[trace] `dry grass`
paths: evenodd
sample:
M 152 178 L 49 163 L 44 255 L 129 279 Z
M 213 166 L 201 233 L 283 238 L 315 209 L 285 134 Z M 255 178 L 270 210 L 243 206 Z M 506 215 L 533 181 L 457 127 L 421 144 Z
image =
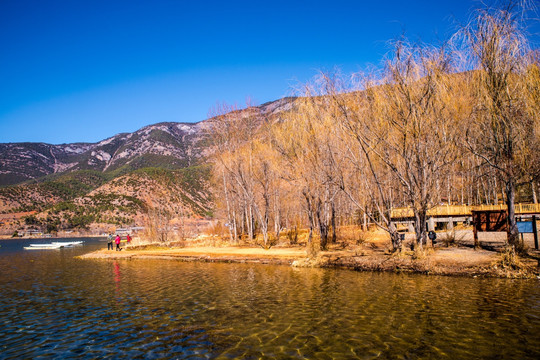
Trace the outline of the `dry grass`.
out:
M 454 229 L 438 235 L 438 239 L 436 241 L 438 244 L 439 242 L 443 244 L 443 246 L 449 247 L 453 247 L 458 246 L 460 242 L 464 240 L 464 235 L 461 233 L 459 233 Z
M 495 266 L 503 268 L 503 269 L 522 270 L 524 266 L 517 255 L 515 247 L 511 246 L 507 246 L 500 254 L 499 258 L 494 264 Z
M 444 264 L 448 266 L 462 267 L 481 266 L 489 266 L 498 258 L 498 254 L 494 252 L 483 250 L 477 250 L 462 248 L 447 248 L 445 249 L 438 249 L 431 254 L 430 257 L 431 261 L 435 264 Z

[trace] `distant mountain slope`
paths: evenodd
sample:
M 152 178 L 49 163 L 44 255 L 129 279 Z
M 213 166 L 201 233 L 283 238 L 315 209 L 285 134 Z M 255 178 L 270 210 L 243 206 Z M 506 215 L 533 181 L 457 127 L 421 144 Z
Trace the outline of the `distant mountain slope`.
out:
M 0 190 L 0 212 L 5 213 L 13 212 L 36 211 L 40 211 L 59 202 L 65 201 L 69 201 L 79 196 L 82 196 L 110 180 L 106 175 L 96 171 L 85 170 L 68 173 L 48 175 L 37 182 L 1 187 Z
M 89 170 L 112 174 L 118 176 L 140 168 L 153 167 L 172 169 L 179 169 L 199 164 L 209 150 L 205 135 L 211 126 L 212 118 L 196 123 L 165 122 L 147 126 L 132 133 L 121 133 L 97 143 L 79 143 L 56 145 L 41 143 L 14 143 L 0 144 L 0 186 L 12 185 L 54 174 L 84 170 Z M 239 111 L 248 114 L 254 111 L 265 117 L 274 117 L 291 108 L 294 98 L 285 98 L 253 108 Z
M 94 144 L 87 144 L 81 143 L 62 145 L 53 145 L 41 143 L 9 143 L 7 144 L 0 144 L 0 185 L 10 185 L 37 178 L 53 173 L 62 172 L 74 166 L 82 160 L 82 155 L 92 148 Z
M 140 169 L 108 181 L 97 176 L 95 172 L 83 171 L 62 175 L 55 179 L 37 183 L 5 187 L 0 189 L 0 202 L 3 212 L 24 212 L 30 214 L 30 219 L 23 217 L 19 223 L 0 224 L 0 234 L 5 235 L 11 234 L 25 225 L 29 225 L 42 231 L 55 231 L 71 229 L 105 229 L 109 225 L 117 226 L 144 225 L 146 217 L 152 209 L 159 209 L 161 216 L 166 214 L 172 219 L 199 219 L 212 217 L 213 201 L 209 184 L 210 166 L 196 166 L 177 170 L 150 168 Z
M 122 225 L 144 224 L 144 216 L 153 207 L 159 207 L 161 211 L 166 211 L 173 218 L 208 217 L 212 215 L 212 197 L 208 187 L 209 167 L 205 166 L 201 166 L 175 170 L 171 170 L 151 168 L 141 169 L 127 175 L 121 176 L 99 187 L 85 195 L 66 202 L 60 202 L 38 215 L 44 222 L 52 221 L 66 228 L 77 227 L 87 227 L 93 224 L 104 223 Z
M 118 177 L 92 191 L 84 196 L 74 199 L 74 203 L 87 206 L 94 206 L 94 199 L 106 197 L 113 195 L 134 198 L 140 200 L 144 211 L 147 207 L 159 205 L 163 208 L 175 213 L 183 211 L 187 214 L 202 216 L 210 216 L 212 212 L 211 194 L 209 188 L 210 166 L 195 166 L 177 170 L 170 170 L 154 168 L 146 168 L 137 170 L 127 175 Z
M 125 134 L 119 134 L 95 144 L 76 144 L 54 145 L 39 143 L 24 143 L 0 144 L 0 185 L 10 185 L 56 173 L 69 172 L 80 170 L 91 170 L 103 172 L 111 172 L 125 167 L 124 172 L 147 166 L 154 165 L 172 168 L 180 168 L 189 166 L 197 162 L 202 153 L 199 143 L 203 134 L 204 124 L 162 123 L 145 127 L 133 133 Z

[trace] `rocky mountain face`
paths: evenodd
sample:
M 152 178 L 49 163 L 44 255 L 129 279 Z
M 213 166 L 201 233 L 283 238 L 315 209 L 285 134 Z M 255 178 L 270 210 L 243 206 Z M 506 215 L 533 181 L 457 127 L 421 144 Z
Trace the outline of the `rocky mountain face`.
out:
M 101 172 L 110 172 L 124 168 L 124 172 L 144 167 L 153 166 L 172 168 L 180 168 L 187 167 L 195 163 L 204 153 L 201 141 L 207 122 L 194 123 L 196 124 L 178 123 L 161 123 L 145 127 L 133 133 L 122 133 L 95 144 L 83 143 L 56 145 L 40 143 L 18 143 L 0 144 L 0 185 L 10 185 L 52 174 L 82 170 L 93 170 Z
M 198 163 L 209 151 L 208 144 L 203 138 L 212 124 L 212 118 L 196 123 L 188 123 L 166 122 L 147 126 L 133 133 L 121 133 L 97 143 L 78 143 L 55 145 L 40 143 L 14 143 L 0 144 L 0 186 L 17 184 L 28 180 L 37 179 L 50 174 L 55 174 L 80 170 L 93 170 L 106 173 L 124 174 L 139 168 L 154 167 L 173 169 L 185 168 Z M 264 104 L 254 109 L 263 117 L 274 117 L 291 108 L 293 98 L 286 98 Z M 254 110 L 246 109 L 241 112 L 249 113 Z

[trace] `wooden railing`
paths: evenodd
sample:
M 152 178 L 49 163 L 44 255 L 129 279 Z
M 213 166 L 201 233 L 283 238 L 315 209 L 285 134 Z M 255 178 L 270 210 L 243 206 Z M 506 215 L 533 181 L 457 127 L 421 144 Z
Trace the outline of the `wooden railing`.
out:
M 508 206 L 501 204 L 499 205 L 479 205 L 475 206 L 461 205 L 439 205 L 432 208 L 427 211 L 427 216 L 468 216 L 472 215 L 472 210 L 506 210 Z M 516 214 L 521 214 L 540 213 L 540 204 L 515 204 L 515 210 Z M 403 208 L 396 208 L 392 209 L 391 218 L 408 218 L 415 217 L 412 208 Z

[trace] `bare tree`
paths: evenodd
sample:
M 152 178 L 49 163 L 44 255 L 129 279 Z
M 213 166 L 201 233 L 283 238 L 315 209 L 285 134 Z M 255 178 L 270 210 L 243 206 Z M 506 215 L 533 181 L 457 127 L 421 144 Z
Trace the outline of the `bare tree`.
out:
M 368 176 L 372 190 L 368 195 L 377 210 L 376 216 L 371 215 L 372 220 L 390 233 L 394 249 L 400 248 L 399 238 L 390 218 L 394 200 L 393 192 L 404 194 L 404 201 L 414 212 L 417 245 L 421 247 L 426 241 L 426 213 L 438 198 L 439 183 L 445 179 L 456 157 L 455 141 L 457 136 L 459 106 L 454 103 L 460 100 L 455 87 L 459 82 L 448 76 L 451 70 L 450 55 L 443 49 L 407 45 L 404 41 L 398 41 L 393 56 L 387 61 L 382 78 L 377 82 L 365 81 L 362 90 L 355 93 L 355 107 L 349 105 L 338 96 L 334 96 L 342 115 L 344 128 L 355 141 L 354 146 L 348 147 L 357 169 L 364 176 Z M 359 206 L 366 207 L 359 200 L 355 201 Z
M 146 237 L 151 241 L 168 242 L 172 229 L 171 221 L 172 219 L 172 214 L 164 205 L 159 203 L 159 199 L 152 200 L 147 198 L 146 203 L 146 210 L 144 215 L 145 233 Z
M 340 161 L 337 146 L 337 139 L 333 133 L 333 120 L 325 109 L 328 105 L 328 99 L 323 96 L 319 96 L 320 90 L 311 86 L 307 86 L 303 97 L 296 100 L 295 108 L 287 115 L 287 120 L 275 127 L 273 138 L 273 144 L 281 156 L 284 165 L 281 169 L 281 177 L 289 182 L 297 191 L 299 196 L 302 200 L 309 227 L 308 244 L 308 251 L 314 253 L 320 250 L 326 250 L 329 244 L 336 240 L 336 200 L 340 193 L 336 177 Z M 319 245 L 311 244 L 315 230 L 319 236 Z
M 232 243 L 236 243 L 238 239 L 238 219 L 246 225 L 249 240 L 253 239 L 255 230 L 253 207 L 254 196 L 252 167 L 253 163 L 253 154 L 250 142 L 254 135 L 258 126 L 256 109 L 250 106 L 245 110 L 239 110 L 236 106 L 221 105 L 215 110 L 208 136 L 214 146 L 214 163 L 215 167 L 214 174 L 219 174 L 219 180 L 214 183 L 221 184 L 226 205 L 229 229 Z

